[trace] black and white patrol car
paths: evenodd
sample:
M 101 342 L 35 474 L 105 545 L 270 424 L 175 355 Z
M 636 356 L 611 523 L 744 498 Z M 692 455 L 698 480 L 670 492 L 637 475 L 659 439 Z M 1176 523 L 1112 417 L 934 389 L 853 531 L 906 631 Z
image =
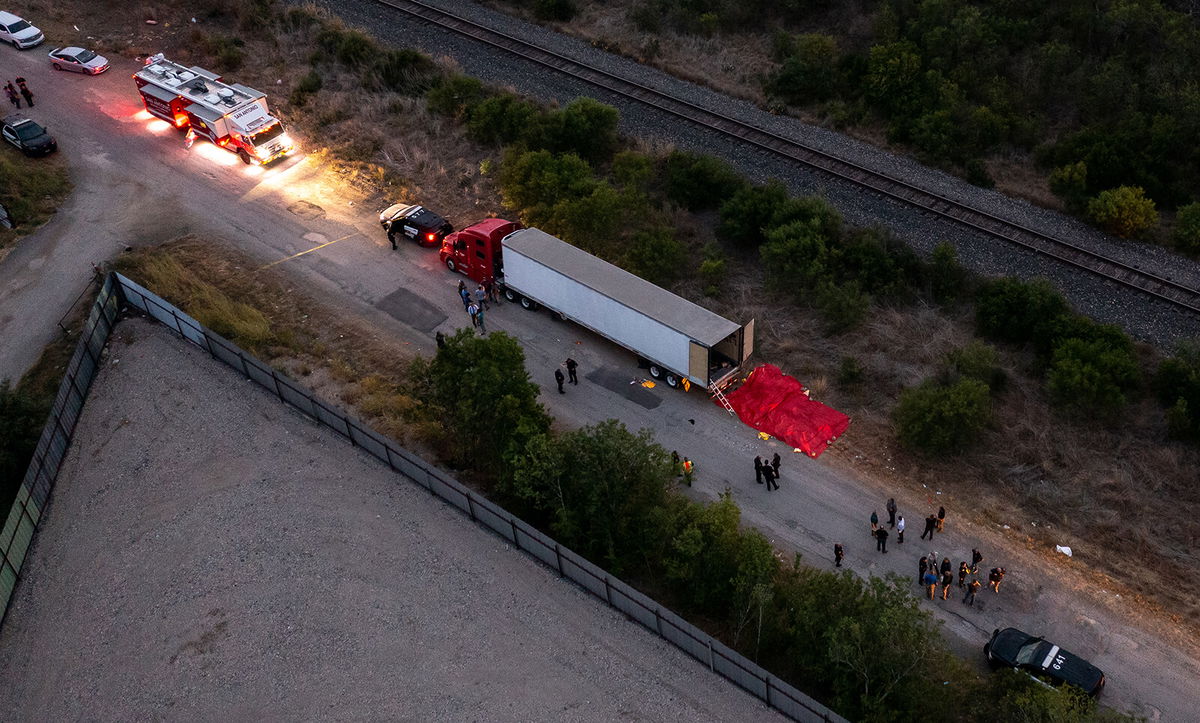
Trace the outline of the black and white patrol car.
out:
M 394 245 L 397 236 L 405 237 L 424 246 L 439 246 L 444 237 L 453 231 L 452 225 L 441 216 L 419 205 L 393 204 L 379 214 L 379 222 Z
M 14 114 L 4 118 L 0 128 L 0 134 L 5 140 L 24 152 L 28 156 L 44 156 L 57 150 L 57 144 L 55 140 L 41 125 L 22 115 Z
M 1017 629 L 1011 628 L 997 629 L 983 649 L 991 667 L 1009 667 L 1025 671 L 1040 680 L 1044 679 L 1055 685 L 1068 684 L 1076 686 L 1092 696 L 1098 695 L 1105 685 L 1105 674 L 1085 660 L 1039 637 L 1032 636 Z

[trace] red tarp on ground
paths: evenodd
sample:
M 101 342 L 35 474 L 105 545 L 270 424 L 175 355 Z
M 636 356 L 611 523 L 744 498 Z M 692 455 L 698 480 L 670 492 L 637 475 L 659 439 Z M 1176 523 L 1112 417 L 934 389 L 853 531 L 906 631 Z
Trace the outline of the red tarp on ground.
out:
M 756 367 L 740 387 L 726 396 L 740 419 L 749 426 L 773 436 L 815 458 L 848 428 L 850 420 L 848 416 L 808 397 L 802 384 L 793 377 L 784 375 L 777 366 L 768 364 Z

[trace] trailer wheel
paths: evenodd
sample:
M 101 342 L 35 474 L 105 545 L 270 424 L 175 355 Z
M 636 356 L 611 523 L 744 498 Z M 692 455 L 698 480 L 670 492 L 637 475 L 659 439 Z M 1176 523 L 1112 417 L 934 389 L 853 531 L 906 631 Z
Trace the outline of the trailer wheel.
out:
M 655 379 L 659 379 L 663 377 L 663 372 L 661 368 L 654 364 L 650 364 L 649 369 L 649 373 L 651 377 Z
M 665 375 L 665 380 L 668 386 L 672 388 L 677 388 L 680 384 L 680 379 L 674 374 L 669 373 Z
M 518 295 L 510 289 L 504 288 L 503 294 L 506 300 L 510 302 L 516 302 L 518 299 Z
M 445 263 L 448 269 L 452 272 L 458 272 L 457 266 L 453 258 L 447 258 Z
M 520 303 L 521 307 L 527 310 L 536 310 L 538 306 L 536 302 L 524 296 L 520 296 Z
M 248 152 L 244 149 L 238 149 L 238 155 L 242 162 L 247 165 L 251 165 L 252 160 Z

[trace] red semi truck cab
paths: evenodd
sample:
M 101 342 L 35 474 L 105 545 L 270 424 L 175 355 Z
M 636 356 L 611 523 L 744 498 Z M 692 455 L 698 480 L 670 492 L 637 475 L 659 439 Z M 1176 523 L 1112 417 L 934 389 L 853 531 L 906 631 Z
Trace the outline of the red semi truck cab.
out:
M 501 239 L 521 227 L 519 223 L 496 218 L 481 221 L 459 231 L 450 234 L 444 239 L 439 254 L 441 261 L 452 271 L 463 274 L 478 284 L 490 278 L 494 280 L 502 270 L 503 265 Z

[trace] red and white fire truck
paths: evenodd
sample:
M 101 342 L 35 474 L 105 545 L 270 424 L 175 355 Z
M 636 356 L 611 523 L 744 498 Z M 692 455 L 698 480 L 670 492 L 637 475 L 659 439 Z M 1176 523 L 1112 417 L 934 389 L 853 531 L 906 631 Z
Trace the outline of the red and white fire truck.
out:
M 160 53 L 148 57 L 144 67 L 133 76 L 148 112 L 180 129 L 187 128 L 216 145 L 235 153 L 247 164 L 266 164 L 289 154 L 294 148 L 294 143 L 285 131 L 281 122 L 270 114 L 264 93 L 236 83 L 225 84 L 217 74 L 195 66 L 187 68 L 167 59 Z

